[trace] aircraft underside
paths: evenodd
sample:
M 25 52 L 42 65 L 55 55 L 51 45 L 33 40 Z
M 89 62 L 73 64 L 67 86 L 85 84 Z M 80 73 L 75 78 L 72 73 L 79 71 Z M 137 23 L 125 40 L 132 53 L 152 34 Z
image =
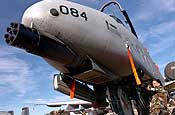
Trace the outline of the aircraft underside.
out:
M 80 82 L 77 80 L 75 80 L 76 87 L 75 88 L 75 98 L 77 98 L 83 100 L 88 101 L 93 103 L 92 106 L 99 109 L 104 110 L 103 112 L 106 113 L 105 108 L 110 107 L 113 111 L 119 115 L 136 115 L 133 113 L 137 113 L 139 115 L 145 115 L 149 113 L 149 99 L 150 95 L 143 87 L 143 89 L 132 84 L 131 83 L 134 79 L 131 78 L 129 81 L 130 81 L 130 83 L 124 80 L 119 83 L 114 81 L 103 84 L 92 84 L 90 85 L 94 87 L 93 88 L 89 88 L 86 83 Z M 74 80 L 70 76 L 62 74 L 56 74 L 54 77 L 54 89 L 63 93 L 67 95 L 70 95 L 70 91 L 72 87 L 72 84 Z

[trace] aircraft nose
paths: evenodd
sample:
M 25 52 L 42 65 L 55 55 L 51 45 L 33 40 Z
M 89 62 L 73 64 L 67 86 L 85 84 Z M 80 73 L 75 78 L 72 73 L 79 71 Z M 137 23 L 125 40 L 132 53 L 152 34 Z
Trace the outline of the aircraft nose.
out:
M 38 25 L 39 22 L 42 22 L 43 14 L 43 10 L 42 12 L 43 8 L 41 7 L 41 3 L 39 3 L 41 2 L 37 3 L 29 7 L 24 13 L 22 19 L 22 24 L 23 24 L 29 27 L 33 28 L 34 24 Z

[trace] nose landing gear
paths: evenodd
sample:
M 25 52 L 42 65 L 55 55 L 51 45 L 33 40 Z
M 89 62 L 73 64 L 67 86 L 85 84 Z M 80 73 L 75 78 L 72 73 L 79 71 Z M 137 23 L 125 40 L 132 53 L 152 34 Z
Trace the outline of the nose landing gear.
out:
M 134 115 L 133 108 L 132 110 L 132 105 L 129 97 L 126 91 L 120 86 L 116 87 L 113 86 L 108 88 L 109 90 L 110 99 L 111 103 L 111 107 L 113 111 L 119 115 Z
M 119 115 L 147 115 L 148 113 L 148 107 L 146 105 L 145 101 L 141 95 L 139 91 L 137 91 L 137 89 L 134 91 L 135 90 L 131 91 L 130 91 L 124 86 L 109 86 L 108 88 L 109 92 L 110 102 L 112 110 Z M 131 94 L 131 92 L 134 92 L 136 93 Z M 132 96 L 133 95 L 135 96 Z

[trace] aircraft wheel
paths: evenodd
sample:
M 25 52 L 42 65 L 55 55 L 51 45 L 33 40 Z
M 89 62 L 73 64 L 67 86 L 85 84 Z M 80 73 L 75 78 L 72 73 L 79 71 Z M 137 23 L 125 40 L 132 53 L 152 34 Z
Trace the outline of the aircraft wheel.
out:
M 134 115 L 143 115 L 145 114 L 142 114 L 142 110 L 139 105 L 135 100 L 131 100 L 132 106 L 134 113 Z
M 135 93 L 135 97 L 132 101 L 133 110 L 135 110 L 137 114 L 135 115 L 145 115 L 149 114 L 149 107 L 148 109 L 149 104 L 145 103 L 145 101 L 143 97 L 142 96 L 138 90 L 136 95 Z
M 129 97 L 127 93 L 123 88 L 119 87 L 118 86 L 117 90 L 114 90 L 111 95 L 112 100 L 110 101 L 112 101 L 111 104 L 113 111 L 119 115 L 134 115 L 133 108 L 132 110 L 132 105 Z

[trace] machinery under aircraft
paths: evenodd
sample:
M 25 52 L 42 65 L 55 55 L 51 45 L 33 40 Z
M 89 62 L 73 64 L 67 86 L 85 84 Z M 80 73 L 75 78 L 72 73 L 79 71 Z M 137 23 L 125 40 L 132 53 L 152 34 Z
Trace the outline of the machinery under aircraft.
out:
M 104 114 L 108 113 L 109 114 L 113 114 L 108 112 L 112 111 L 111 110 L 111 108 L 109 106 L 104 109 L 101 109 L 103 110 L 96 108 L 98 109 L 96 109 L 92 107 L 92 103 L 90 102 L 80 100 L 76 100 L 76 101 L 58 102 L 46 103 L 34 104 L 34 106 L 46 105 L 48 107 L 60 107 L 60 109 L 56 111 L 53 111 L 58 113 L 60 114 L 64 114 L 69 115 L 73 114 L 74 115 L 78 115 L 82 114 L 85 115 L 83 114 L 89 115 L 100 114 Z
M 108 106 L 109 104 L 114 112 L 120 115 L 134 115 L 133 108 L 136 108 L 137 112 L 142 115 L 148 114 L 149 100 L 150 93 L 145 88 L 152 78 L 159 79 L 164 85 L 164 79 L 160 73 L 158 68 L 151 58 L 148 52 L 139 41 L 136 33 L 127 13 L 116 0 L 110 1 L 103 5 L 100 10 L 93 9 L 89 7 L 66 0 L 43 0 L 33 5 L 26 10 L 22 18 L 22 23 L 11 23 L 7 30 L 8 34 L 5 34 L 5 39 L 7 44 L 23 49 L 32 54 L 37 55 L 43 58 L 51 65 L 62 73 L 54 76 L 54 88 L 59 91 L 67 95 L 93 103 L 93 106 L 97 108 L 103 108 Z M 129 28 L 127 28 L 123 22 L 117 16 L 105 13 L 105 9 L 112 4 L 117 7 L 125 19 L 125 21 Z M 93 88 L 88 87 L 90 84 Z
M 92 106 L 91 107 L 92 103 L 86 101 L 78 100 L 76 101 L 60 102 L 55 102 L 43 104 L 35 104 L 34 106 L 46 105 L 48 107 L 60 107 L 60 110 L 54 111 L 55 112 L 56 112 L 60 114 L 64 114 L 69 115 L 73 114 L 74 115 L 81 114 L 85 113 L 83 114 L 93 115 L 95 113 L 104 113 L 104 112 L 99 110 L 95 110 Z M 106 111 L 111 109 L 109 108 L 107 109 L 106 110 Z

